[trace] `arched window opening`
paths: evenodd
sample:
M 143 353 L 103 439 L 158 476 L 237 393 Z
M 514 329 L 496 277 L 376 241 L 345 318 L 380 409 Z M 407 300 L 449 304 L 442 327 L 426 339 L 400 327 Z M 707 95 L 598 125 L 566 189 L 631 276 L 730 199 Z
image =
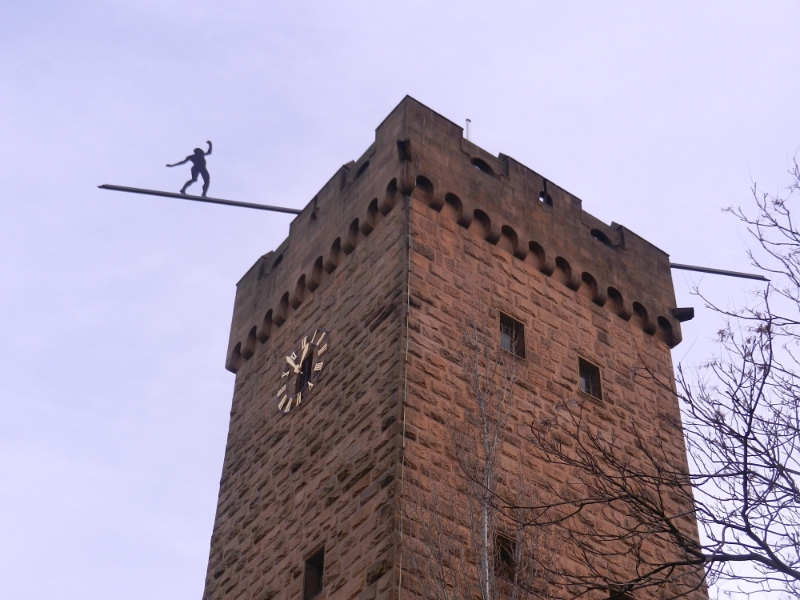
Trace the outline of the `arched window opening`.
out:
M 493 169 L 486 162 L 479 158 L 475 157 L 470 160 L 471 164 L 479 170 L 484 173 L 491 176 L 495 176 Z
M 612 247 L 613 245 L 609 238 L 601 231 L 597 229 L 591 229 L 590 234 L 592 238 L 598 241 L 607 246 Z

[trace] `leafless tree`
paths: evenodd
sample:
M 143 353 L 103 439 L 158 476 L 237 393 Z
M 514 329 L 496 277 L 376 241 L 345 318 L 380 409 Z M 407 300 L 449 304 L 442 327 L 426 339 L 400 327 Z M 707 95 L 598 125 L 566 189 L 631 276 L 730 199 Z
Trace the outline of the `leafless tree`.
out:
M 610 433 L 587 423 L 587 404 L 574 400 L 565 403 L 551 416 L 531 425 L 532 441 L 546 462 L 562 467 L 573 476 L 570 486 L 550 486 L 550 500 L 528 508 L 525 527 L 557 527 L 582 556 L 584 571 L 559 574 L 575 598 L 599 589 L 616 589 L 630 594 L 641 588 L 664 598 L 687 596 L 715 581 L 729 594 L 759 597 L 800 597 L 800 289 L 800 231 L 792 211 L 800 193 L 800 170 L 795 162 L 789 191 L 780 197 L 753 188 L 755 215 L 741 208 L 729 209 L 748 229 L 756 243 L 750 257 L 754 265 L 769 273 L 774 282 L 755 292 L 749 305 L 737 310 L 724 310 L 705 299 L 708 306 L 724 317 L 717 355 L 699 368 L 679 368 L 676 391 L 682 403 L 683 424 L 665 418 L 657 430 L 684 434 L 692 465 L 689 472 L 675 459 L 666 434 L 636 432 L 636 459 Z M 642 358 L 632 366 L 635 376 L 673 391 L 673 382 L 659 380 L 655 368 Z M 608 570 L 609 553 L 636 565 L 632 575 Z M 497 506 L 509 516 L 519 505 L 496 497 Z M 703 535 L 694 535 L 695 518 Z
M 430 476 L 424 490 L 422 481 L 409 482 L 408 509 L 405 519 L 409 524 L 406 554 L 414 586 L 423 598 L 434 600 L 498 600 L 529 600 L 550 598 L 549 587 L 555 570 L 552 560 L 556 553 L 556 543 L 545 531 L 524 526 L 527 513 L 526 504 L 535 503 L 535 492 L 518 469 L 501 465 L 502 445 L 507 442 L 509 415 L 514 396 L 516 365 L 511 353 L 500 350 L 487 330 L 487 307 L 479 307 L 462 332 L 461 387 L 455 404 L 463 410 L 447 422 L 450 476 L 440 482 Z M 496 498 L 514 498 L 516 506 L 503 513 L 498 510 Z
M 631 599 L 638 589 L 665 599 L 685 597 L 704 589 L 703 553 L 694 522 L 694 505 L 691 476 L 677 459 L 669 438 L 680 438 L 680 424 L 663 420 L 656 434 L 633 430 L 634 442 L 619 440 L 613 433 L 591 422 L 586 400 L 572 399 L 554 408 L 555 416 L 541 420 L 531 426 L 532 442 L 541 454 L 541 460 L 562 469 L 566 476 L 566 482 L 542 482 L 546 502 L 527 506 L 527 520 L 519 524 L 524 527 L 555 529 L 576 557 L 572 569 L 561 567 L 558 576 L 569 598 L 590 597 L 596 591 Z M 519 508 L 498 497 L 501 512 Z

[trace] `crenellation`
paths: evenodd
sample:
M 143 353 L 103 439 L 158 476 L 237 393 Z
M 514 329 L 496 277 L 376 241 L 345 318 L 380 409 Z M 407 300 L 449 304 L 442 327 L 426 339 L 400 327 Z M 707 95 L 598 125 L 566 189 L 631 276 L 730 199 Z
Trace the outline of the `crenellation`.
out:
M 669 348 L 680 342 L 680 326 L 671 315 L 674 301 L 667 255 L 621 225 L 603 223 L 583 210 L 581 200 L 506 155 L 493 156 L 464 138 L 463 129 L 408 97 L 376 129 L 374 142 L 363 155 L 339 169 L 291 224 L 288 239 L 260 258 L 238 283 L 226 367 L 237 374 L 204 600 L 251 598 L 286 600 L 301 598 L 304 560 L 325 545 L 325 577 L 321 600 L 358 598 L 396 600 L 401 571 L 399 524 L 404 523 L 403 543 L 418 544 L 422 522 L 405 514 L 410 492 L 428 494 L 442 484 L 465 491 L 448 430 L 471 409 L 464 392 L 462 328 L 472 309 L 487 306 L 490 321 L 506 313 L 525 327 L 525 358 L 513 357 L 519 376 L 497 477 L 507 491 L 517 469 L 531 481 L 566 482 L 566 473 L 540 461 L 525 437 L 532 423 L 576 398 L 587 400 L 586 425 L 619 439 L 619 448 L 637 459 L 636 433 L 652 427 L 655 414 L 668 413 L 680 422 L 674 395 L 632 370 L 643 359 L 662 377 L 671 378 Z M 323 325 L 336 344 L 310 405 L 286 415 L 277 411 L 274 382 L 285 365 L 285 354 L 302 337 Z M 578 357 L 601 368 L 602 399 L 579 390 Z M 676 435 L 656 432 L 669 442 L 677 466 L 686 465 L 678 429 Z M 411 579 L 403 573 L 403 598 L 411 595 Z M 461 522 L 456 534 L 467 541 L 468 533 Z M 624 564 L 609 563 L 608 569 L 624 572 Z
M 466 178 L 469 183 L 467 192 L 458 189 L 459 184 L 451 182 L 451 187 L 465 196 L 469 194 L 479 198 L 466 204 L 456 193 L 439 190 L 439 179 L 419 174 L 411 188 L 413 198 L 448 215 L 465 228 L 520 260 L 526 260 L 529 255 L 540 270 L 574 291 L 578 291 L 584 283 L 591 289 L 590 297 L 597 305 L 605 305 L 610 294 L 614 301 L 611 305 L 624 320 L 635 314 L 638 322 L 648 334 L 656 334 L 660 322 L 665 341 L 672 346 L 679 341 L 679 325 L 669 316 L 649 317 L 642 301 L 637 303 L 637 308 L 621 306 L 624 302 L 616 286 L 605 289 L 598 282 L 598 275 L 605 275 L 604 279 L 630 279 L 630 272 L 623 263 L 621 269 L 614 266 L 626 260 L 618 252 L 632 249 L 638 261 L 644 261 L 650 255 L 650 271 L 663 271 L 670 268 L 665 254 L 661 260 L 652 260 L 656 249 L 617 224 L 607 226 L 581 209 L 581 201 L 551 183 L 546 192 L 555 197 L 552 207 L 539 201 L 524 203 L 525 215 L 518 214 L 521 202 L 503 202 L 504 193 L 510 189 L 493 175 L 475 169 L 481 177 Z M 291 309 L 296 309 L 303 303 L 304 297 L 322 284 L 322 272 L 331 273 L 339 264 L 343 255 L 348 256 L 377 225 L 377 215 L 385 216 L 397 202 L 396 177 L 388 183 L 383 199 L 373 198 L 368 205 L 366 215 L 352 219 L 347 227 L 336 227 L 339 231 L 346 229 L 344 236 L 337 237 L 325 254 L 314 256 L 318 249 L 308 250 L 300 268 L 281 282 L 276 273 L 271 286 L 259 286 L 264 296 L 275 296 L 275 290 L 288 284 L 291 290 L 283 293 L 275 314 L 273 307 L 267 310 L 257 338 L 263 343 L 268 339 L 273 324 L 283 325 Z M 552 239 L 554 214 L 562 218 L 561 229 L 574 230 L 577 226 L 586 239 L 572 254 L 572 261 L 554 251 L 547 252 L 540 242 L 532 239 L 526 244 L 515 229 L 492 218 L 489 212 L 477 207 L 480 200 L 508 219 L 516 223 L 532 222 L 532 226 L 541 226 L 540 240 L 551 237 L 549 246 L 559 247 Z M 522 190 L 529 190 L 547 186 L 545 180 L 509 157 L 495 159 L 470 142 L 461 139 L 461 152 L 481 161 L 508 179 L 514 177 L 522 180 Z M 311 226 L 318 228 L 327 217 L 324 213 L 325 205 L 346 204 L 352 199 L 334 189 L 333 178 L 315 198 Z M 234 345 L 229 367 L 252 351 L 252 327 L 244 344 L 234 337 L 232 330 L 232 344 L 239 343 L 238 349 Z M 664 274 L 655 273 L 645 285 L 627 286 L 638 291 L 669 288 L 663 284 Z M 379 139 L 388 137 L 378 131 L 368 159 L 359 159 L 365 165 L 379 155 Z M 303 232 L 301 214 L 292 224 L 290 237 L 304 235 L 314 237 L 312 232 Z M 594 262 L 593 272 L 584 271 L 575 261 L 575 256 L 586 262 Z M 435 162 L 423 160 L 421 150 L 413 154 L 418 166 Z M 371 184 L 377 181 L 378 167 L 369 170 Z M 460 128 L 445 128 L 450 136 Z M 253 298 L 252 303 L 264 305 L 265 301 Z M 339 220 L 341 225 L 348 220 L 349 216 Z M 542 223 L 542 213 L 548 223 Z M 599 255 L 602 264 L 596 265 Z M 564 217 L 573 212 L 572 218 Z M 406 174 L 400 173 L 401 181 Z M 573 217 L 579 215 L 579 222 Z M 314 264 L 309 270 L 308 263 Z M 263 276 L 263 268 L 258 275 Z

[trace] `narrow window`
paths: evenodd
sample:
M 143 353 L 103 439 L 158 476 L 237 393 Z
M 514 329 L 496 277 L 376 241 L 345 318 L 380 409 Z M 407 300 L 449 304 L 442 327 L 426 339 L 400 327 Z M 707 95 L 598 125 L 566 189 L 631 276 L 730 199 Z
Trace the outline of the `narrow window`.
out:
M 554 205 L 552 199 L 547 191 L 547 181 L 546 178 L 543 182 L 543 189 L 539 195 L 539 200 L 545 204 L 550 206 Z
M 482 172 L 488 175 L 494 176 L 495 174 L 493 170 L 486 162 L 479 158 L 472 158 L 470 162 L 476 168 Z
M 369 166 L 369 161 L 367 161 L 361 165 L 358 169 L 354 177 L 354 179 L 356 179 L 360 177 Z
M 579 359 L 580 390 L 585 393 L 602 400 L 600 380 L 600 371 L 598 367 L 580 358 Z
M 522 358 L 525 357 L 524 329 L 523 324 L 500 312 L 500 348 Z
M 507 580 L 513 581 L 516 567 L 516 542 L 511 538 L 502 534 L 497 534 L 495 538 L 494 551 L 494 572 L 496 577 Z
M 318 595 L 322 591 L 322 587 L 324 563 L 324 547 L 315 552 L 305 563 L 305 567 L 303 593 L 303 600 L 310 600 Z
M 596 240 L 607 246 L 612 247 L 613 245 L 609 238 L 602 232 L 597 229 L 591 229 L 590 232 L 591 237 Z

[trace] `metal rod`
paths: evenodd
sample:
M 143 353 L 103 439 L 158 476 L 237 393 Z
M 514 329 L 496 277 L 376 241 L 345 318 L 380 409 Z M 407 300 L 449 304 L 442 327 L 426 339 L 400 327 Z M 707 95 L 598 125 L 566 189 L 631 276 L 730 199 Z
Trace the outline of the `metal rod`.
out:
M 97 186 L 101 189 L 173 198 L 210 203 L 284 213 L 297 215 L 301 214 L 302 210 L 296 209 L 221 199 L 176 193 L 107 184 Z M 752 274 L 674 263 L 670 263 L 670 269 L 686 270 L 733 277 L 752 279 L 762 281 L 770 281 L 764 275 Z
M 104 184 L 98 186 L 100 189 L 166 197 L 217 204 L 277 212 L 292 214 L 296 215 L 301 214 L 302 210 L 296 209 L 258 204 L 206 197 L 184 194 L 159 191 L 121 186 Z
M 718 275 L 752 279 L 762 281 L 771 281 L 763 275 L 757 274 L 753 274 L 731 271 L 682 264 L 670 263 L 670 268 L 674 269 L 694 271 Z

